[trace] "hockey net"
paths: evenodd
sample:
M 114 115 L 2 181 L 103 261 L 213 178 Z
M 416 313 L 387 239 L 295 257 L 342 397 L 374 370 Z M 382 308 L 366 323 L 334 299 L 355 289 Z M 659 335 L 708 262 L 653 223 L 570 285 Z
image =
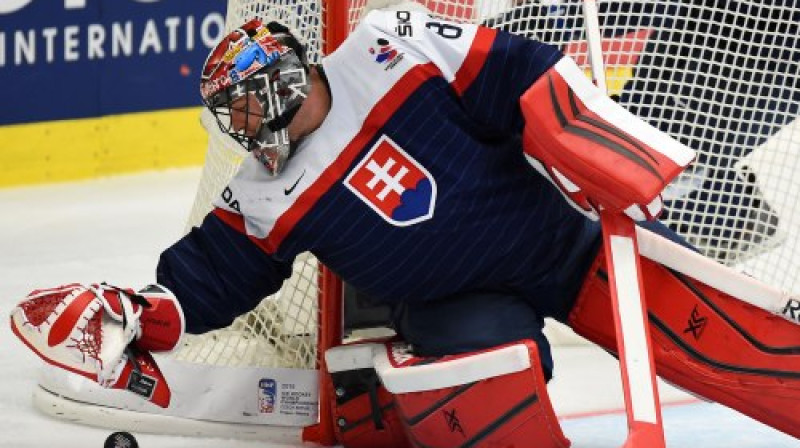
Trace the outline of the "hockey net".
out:
M 800 2 L 780 1 L 713 2 L 663 0 L 651 1 L 599 1 L 603 53 L 609 94 L 625 107 L 699 152 L 696 163 L 667 190 L 664 221 L 708 256 L 777 287 L 796 293 L 800 292 L 795 273 L 800 271 L 799 240 L 800 213 L 798 209 L 800 128 L 796 120 L 800 104 Z M 265 299 L 256 310 L 237 319 L 231 327 L 189 339 L 175 357 L 202 365 L 318 369 L 320 352 L 341 340 L 341 284 L 310 255 L 302 255 L 295 263 L 294 275 L 279 293 Z M 435 16 L 489 25 L 556 45 L 589 71 L 580 1 L 482 0 L 427 0 L 422 2 Z M 307 46 L 312 64 L 344 38 L 361 17 L 367 0 L 229 0 L 227 22 L 229 29 L 253 17 L 280 21 L 293 29 Z M 211 142 L 189 225 L 198 224 L 246 154 L 217 131 L 212 121 L 204 115 Z M 556 345 L 573 340 L 556 330 L 551 336 Z

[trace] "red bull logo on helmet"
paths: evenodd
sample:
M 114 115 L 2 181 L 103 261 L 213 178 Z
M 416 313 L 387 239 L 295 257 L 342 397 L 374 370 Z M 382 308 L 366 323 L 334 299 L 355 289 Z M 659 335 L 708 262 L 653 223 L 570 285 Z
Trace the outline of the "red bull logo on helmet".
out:
M 262 68 L 270 66 L 280 59 L 281 55 L 288 51 L 288 48 L 281 44 L 259 20 L 254 19 L 228 35 L 217 47 L 217 51 L 223 52 L 210 55 L 204 70 L 201 91 L 204 97 L 208 97 L 233 84 L 237 83 L 255 73 Z

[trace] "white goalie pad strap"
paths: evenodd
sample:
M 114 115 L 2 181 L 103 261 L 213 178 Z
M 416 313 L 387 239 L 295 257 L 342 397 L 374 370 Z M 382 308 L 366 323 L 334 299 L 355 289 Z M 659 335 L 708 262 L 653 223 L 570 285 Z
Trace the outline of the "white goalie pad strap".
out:
M 576 210 L 588 218 L 594 221 L 599 221 L 599 215 L 596 210 L 592 209 L 591 210 L 585 209 L 578 205 L 570 195 L 571 194 L 580 192 L 580 188 L 558 171 L 553 168 L 553 177 L 544 165 L 537 159 L 527 154 L 524 155 L 529 164 L 549 182 L 558 188 L 558 190 L 566 200 L 566 202 Z M 561 184 L 558 183 L 560 180 Z
M 376 350 L 374 358 L 374 367 L 385 388 L 394 394 L 443 389 L 466 384 L 521 371 L 531 368 L 530 353 L 524 344 L 516 344 L 497 349 L 464 355 L 449 357 L 430 363 L 413 364 L 423 359 L 412 356 L 407 345 L 403 343 L 393 343 Z
M 624 210 L 624 213 L 636 221 L 643 221 L 648 219 L 640 206 L 636 204 L 634 204 Z M 647 215 L 652 216 L 657 216 L 663 207 L 663 201 L 660 195 L 658 196 L 646 205 Z
M 575 184 L 567 177 L 556 168 L 552 167 L 552 172 L 559 182 L 568 192 L 573 193 L 581 191 L 580 187 Z
M 640 254 L 645 257 L 703 283 L 742 301 L 767 311 L 781 316 L 793 322 L 800 323 L 800 313 L 797 313 L 800 298 L 794 297 L 783 291 L 770 285 L 761 282 L 745 274 L 734 270 L 681 245 L 658 235 L 650 231 L 637 226 L 637 239 Z
M 628 207 L 624 210 L 624 213 L 635 221 L 641 221 L 646 220 L 646 216 L 642 210 L 638 205 L 635 204 Z
M 624 209 L 624 213 L 635 221 L 641 221 L 648 220 L 650 216 L 657 217 L 663 207 L 663 199 L 659 196 L 646 205 L 644 209 L 636 203 Z M 643 211 L 646 210 L 647 214 Z
M 658 129 L 644 122 L 608 97 L 604 92 L 596 87 L 572 59 L 564 57 L 554 67 L 588 109 L 595 113 L 611 124 L 615 126 L 664 155 L 680 166 L 686 166 L 694 159 L 695 152 Z
M 363 344 L 358 344 L 344 345 L 331 348 L 326 351 L 324 355 L 328 373 L 334 373 L 369 368 L 374 368 L 374 363 L 373 359 L 376 352 L 384 351 L 383 344 L 373 343 L 367 343 Z
M 651 216 L 657 216 L 659 211 L 663 208 L 663 201 L 661 196 L 657 196 L 651 203 L 649 203 L 646 207 L 648 211 Z

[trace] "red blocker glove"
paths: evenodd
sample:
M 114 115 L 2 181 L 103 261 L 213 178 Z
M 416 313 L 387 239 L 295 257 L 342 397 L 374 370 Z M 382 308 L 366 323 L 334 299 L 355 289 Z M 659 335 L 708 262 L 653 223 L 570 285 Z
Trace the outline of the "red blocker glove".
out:
M 102 284 L 83 285 L 71 284 L 56 288 L 32 291 L 11 313 L 11 329 L 27 346 L 48 363 L 89 378 L 104 387 L 129 390 L 162 407 L 169 406 L 171 393 L 165 379 L 149 352 L 171 351 L 178 346 L 185 329 L 185 321 L 180 305 L 170 291 L 158 285 L 152 285 L 138 292 Z
M 661 192 L 695 157 L 694 151 L 632 114 L 609 98 L 589 81 L 583 72 L 570 58 L 565 57 L 538 79 L 521 97 L 520 104 L 525 121 L 523 137 L 523 149 L 530 163 L 560 189 L 569 202 L 584 214 L 596 219 L 599 209 L 623 212 L 636 220 L 654 220 L 662 210 Z

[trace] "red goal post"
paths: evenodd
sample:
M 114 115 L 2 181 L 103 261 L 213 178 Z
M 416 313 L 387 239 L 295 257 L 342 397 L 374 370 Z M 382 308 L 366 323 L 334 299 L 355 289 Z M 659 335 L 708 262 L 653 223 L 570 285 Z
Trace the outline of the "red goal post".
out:
M 751 0 L 713 4 L 693 0 L 617 1 L 599 1 L 603 56 L 609 94 L 634 113 L 698 151 L 698 160 L 667 192 L 667 222 L 706 255 L 776 287 L 795 293 L 800 292 L 796 274 L 800 269 L 800 202 L 800 158 L 800 127 L 795 119 L 800 107 L 800 2 L 767 2 Z M 342 283 L 309 255 L 298 257 L 293 276 L 279 293 L 264 300 L 256 310 L 237 319 L 230 328 L 191 338 L 171 359 L 183 364 L 228 372 L 251 369 L 293 369 L 315 373 L 319 369 L 322 351 L 342 341 Z M 76 387 L 57 372 L 47 371 L 37 396 L 38 406 L 45 411 L 88 423 L 124 427 L 131 417 L 103 420 L 113 412 L 133 412 L 138 426 L 126 428 L 138 431 L 199 434 L 275 440 L 274 432 L 253 430 L 253 426 L 276 426 L 259 415 L 239 421 L 227 415 L 173 414 L 145 418 L 156 410 L 120 403 L 119 399 L 86 392 L 89 386 Z M 556 45 L 589 71 L 579 0 L 426 0 L 420 2 L 438 17 L 489 25 Z M 229 30 L 253 17 L 280 21 L 292 28 L 308 49 L 312 64 L 334 49 L 356 25 L 366 6 L 367 0 L 229 0 L 226 25 Z M 209 131 L 209 149 L 188 226 L 199 224 L 246 154 L 217 130 L 212 118 L 203 113 L 203 122 Z M 331 443 L 332 425 L 322 406 L 304 437 Z M 550 326 L 549 333 L 556 346 L 578 341 L 567 332 Z M 299 431 L 283 431 L 281 437 L 300 439 Z M 101 414 L 87 414 L 92 407 L 102 410 Z M 232 414 L 251 412 L 232 407 Z M 248 385 L 256 398 L 258 385 Z M 321 390 L 318 402 L 327 400 Z

